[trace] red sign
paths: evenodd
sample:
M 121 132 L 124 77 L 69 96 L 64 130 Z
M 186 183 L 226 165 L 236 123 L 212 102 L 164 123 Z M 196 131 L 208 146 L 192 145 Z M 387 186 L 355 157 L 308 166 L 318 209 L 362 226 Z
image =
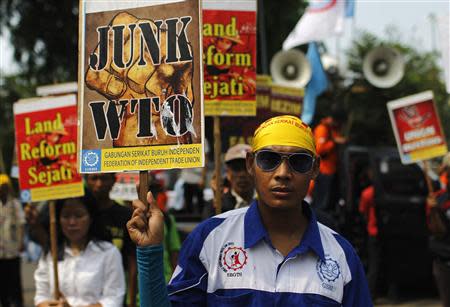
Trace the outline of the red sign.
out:
M 56 199 L 79 196 L 83 195 L 82 179 L 77 170 L 77 111 L 75 94 L 51 98 L 42 98 L 23 103 L 19 102 L 14 105 L 17 158 L 19 169 L 19 182 L 21 190 L 21 197 L 24 202 Z
M 447 154 L 447 147 L 444 134 L 440 124 L 439 117 L 433 101 L 433 95 L 431 91 L 424 92 L 397 100 L 388 103 L 388 108 L 402 162 L 406 164 L 441 156 Z
M 256 48 L 256 1 L 247 1 L 254 9 L 242 10 L 230 1 L 223 1 L 223 5 L 214 10 L 214 6 L 205 6 L 203 13 L 203 51 L 205 115 L 254 116 L 256 112 Z

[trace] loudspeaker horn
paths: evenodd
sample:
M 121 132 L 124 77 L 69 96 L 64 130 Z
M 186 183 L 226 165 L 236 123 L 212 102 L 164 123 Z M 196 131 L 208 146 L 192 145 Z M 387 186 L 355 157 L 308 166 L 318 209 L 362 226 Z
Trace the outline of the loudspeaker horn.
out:
M 368 82 L 379 88 L 390 88 L 397 84 L 402 78 L 404 74 L 404 62 L 400 53 L 395 49 L 384 47 L 377 47 L 369 52 L 364 58 L 363 63 L 363 73 Z
M 277 52 L 273 57 L 270 64 L 270 71 L 274 83 L 286 86 L 297 87 L 304 88 L 310 79 L 312 72 L 310 64 L 303 52 L 295 49 L 291 49 L 286 51 L 282 50 Z
M 329 73 L 334 74 L 338 72 L 338 63 L 337 59 L 328 54 L 324 54 L 319 58 L 321 58 L 321 62 L 324 70 Z

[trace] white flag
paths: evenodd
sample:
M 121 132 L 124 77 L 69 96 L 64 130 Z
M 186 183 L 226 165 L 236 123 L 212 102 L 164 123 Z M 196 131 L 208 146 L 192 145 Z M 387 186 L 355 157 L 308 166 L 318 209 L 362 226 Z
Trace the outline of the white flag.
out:
M 445 77 L 445 81 L 447 93 L 450 93 L 450 61 L 449 57 L 450 47 L 449 48 L 450 43 L 449 38 L 450 34 L 449 19 L 449 15 L 445 15 L 438 18 L 438 24 L 439 40 L 444 70 Z
M 334 35 L 343 33 L 345 14 L 345 0 L 312 0 L 305 12 L 293 30 L 286 39 L 283 44 L 283 49 L 286 50 L 302 44 L 314 41 L 319 41 Z

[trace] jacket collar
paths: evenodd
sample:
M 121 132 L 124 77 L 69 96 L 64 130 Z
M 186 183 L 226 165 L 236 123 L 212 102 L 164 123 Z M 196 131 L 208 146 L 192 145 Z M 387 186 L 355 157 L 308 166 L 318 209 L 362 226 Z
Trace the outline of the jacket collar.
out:
M 303 214 L 304 213 L 309 221 L 301 242 L 300 244 L 291 251 L 288 257 L 292 257 L 298 254 L 303 254 L 311 250 L 324 261 L 325 260 L 324 251 L 321 239 L 317 220 L 314 213 L 308 204 L 303 200 L 302 205 Z M 258 208 L 258 201 L 254 200 L 245 214 L 244 223 L 245 248 L 250 248 L 256 245 L 259 241 L 264 240 L 270 244 L 270 238 L 268 233 L 262 222 L 262 220 Z

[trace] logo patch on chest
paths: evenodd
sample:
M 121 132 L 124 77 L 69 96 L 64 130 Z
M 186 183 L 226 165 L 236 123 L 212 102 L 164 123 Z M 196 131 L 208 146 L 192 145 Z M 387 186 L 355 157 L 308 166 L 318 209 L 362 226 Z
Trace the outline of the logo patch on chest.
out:
M 319 277 L 322 282 L 322 286 L 327 290 L 334 291 L 336 287 L 332 284 L 338 279 L 341 274 L 339 263 L 335 260 L 327 256 L 324 261 L 319 258 L 316 265 L 316 270 Z
M 223 272 L 227 273 L 227 277 L 242 277 L 242 270 L 245 265 L 247 265 L 248 256 L 246 251 L 241 247 L 235 246 L 233 242 L 228 242 L 221 248 L 219 256 L 219 267 Z

